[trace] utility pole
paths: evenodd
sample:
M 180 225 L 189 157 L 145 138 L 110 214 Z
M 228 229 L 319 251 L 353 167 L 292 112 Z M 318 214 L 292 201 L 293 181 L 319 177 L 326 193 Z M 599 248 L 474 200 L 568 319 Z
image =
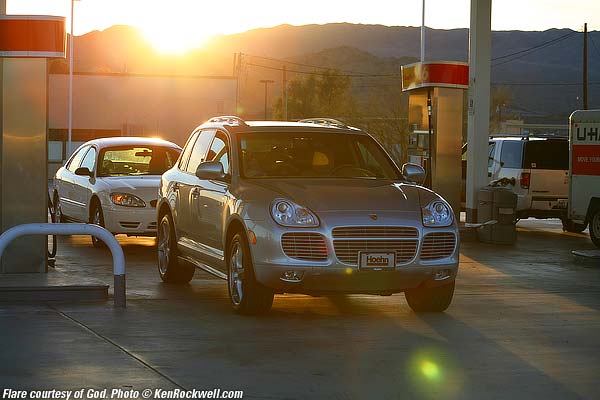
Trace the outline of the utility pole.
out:
M 425 0 L 422 0 L 422 22 L 420 34 L 421 36 L 420 56 L 420 60 L 422 64 L 425 60 L 425 50 L 424 46 L 425 34 Z
M 588 65 L 587 58 L 587 23 L 584 24 L 583 41 L 583 80 L 582 78 L 583 86 L 583 109 L 586 110 L 588 109 L 588 103 L 587 80 L 588 82 L 587 75 L 587 63 Z
M 234 74 L 236 77 L 236 90 L 235 111 L 235 115 L 240 115 L 240 82 L 241 72 L 242 58 L 242 54 L 240 51 L 235 58 L 234 53 Z
M 69 55 L 69 81 L 68 104 L 68 130 L 67 153 L 65 159 L 68 159 L 72 152 L 72 123 L 73 115 L 72 117 L 73 109 L 73 70 L 74 64 L 73 60 L 74 48 L 74 4 L 75 0 L 71 0 L 70 28 Z
M 283 67 L 283 81 L 282 92 L 283 90 L 282 97 L 283 118 L 284 122 L 288 120 L 288 112 L 287 85 L 287 67 L 285 64 Z
M 267 120 L 267 98 L 268 84 L 275 82 L 272 80 L 260 80 L 260 83 L 263 83 L 265 88 L 264 99 L 264 120 Z

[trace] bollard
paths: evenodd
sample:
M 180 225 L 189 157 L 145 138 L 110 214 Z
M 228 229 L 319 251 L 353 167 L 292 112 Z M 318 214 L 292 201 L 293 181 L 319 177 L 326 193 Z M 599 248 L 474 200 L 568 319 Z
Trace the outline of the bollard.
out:
M 126 291 L 125 264 L 123 251 L 120 245 L 113 235 L 106 229 L 97 225 L 81 223 L 29 223 L 15 226 L 5 231 L 0 237 L 0 259 L 7 246 L 15 239 L 22 236 L 31 235 L 92 235 L 103 241 L 111 251 L 113 259 L 114 283 L 114 307 L 126 308 Z

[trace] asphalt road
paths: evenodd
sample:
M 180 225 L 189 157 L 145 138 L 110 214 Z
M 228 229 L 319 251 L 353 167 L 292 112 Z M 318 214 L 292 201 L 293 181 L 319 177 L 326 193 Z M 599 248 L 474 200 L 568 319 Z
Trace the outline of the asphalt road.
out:
M 46 389 L 115 388 L 133 389 L 164 388 L 244 390 L 244 398 L 261 399 L 531 399 L 559 399 L 600 398 L 600 265 L 575 263 L 570 250 L 594 248 L 586 235 L 562 233 L 559 221 L 524 221 L 519 223 L 519 239 L 515 246 L 497 246 L 465 241 L 461 247 L 461 264 L 454 301 L 446 313 L 434 315 L 417 315 L 409 309 L 402 294 L 386 297 L 356 295 L 325 297 L 293 295 L 276 296 L 272 313 L 263 317 L 242 317 L 230 312 L 225 282 L 198 271 L 190 285 L 174 286 L 161 283 L 156 271 L 154 239 L 119 237 L 127 259 L 128 309 L 114 310 L 111 303 L 22 305 L 0 305 L 0 388 Z M 78 276 L 92 276 L 112 284 L 112 269 L 109 251 L 92 248 L 89 237 L 71 237 L 60 241 L 56 270 Z

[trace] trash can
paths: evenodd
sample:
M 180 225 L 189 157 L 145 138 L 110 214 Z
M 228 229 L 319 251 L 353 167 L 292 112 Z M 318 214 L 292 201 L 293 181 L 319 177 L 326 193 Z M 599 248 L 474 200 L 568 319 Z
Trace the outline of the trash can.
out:
M 477 210 L 479 223 L 484 223 L 493 220 L 498 221 L 495 224 L 485 225 L 478 229 L 478 237 L 481 242 L 497 244 L 513 244 L 516 240 L 516 229 L 515 225 L 516 221 L 517 194 L 509 188 L 500 186 L 487 186 L 478 191 L 478 205 Z

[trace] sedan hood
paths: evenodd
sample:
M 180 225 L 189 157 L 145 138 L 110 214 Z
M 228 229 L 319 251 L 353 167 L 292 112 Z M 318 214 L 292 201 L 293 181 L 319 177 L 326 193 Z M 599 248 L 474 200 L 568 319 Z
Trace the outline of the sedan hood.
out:
M 112 188 L 128 188 L 132 189 L 139 188 L 155 187 L 158 188 L 160 182 L 161 176 L 157 175 L 150 175 L 146 176 L 126 176 L 104 177 L 100 178 L 109 186 Z
M 252 182 L 258 186 L 267 189 L 317 212 L 340 211 L 391 211 L 420 212 L 418 187 L 413 185 L 384 180 L 356 179 L 292 179 L 288 180 L 275 180 Z
M 133 194 L 147 201 L 150 201 L 158 198 L 158 189 L 161 177 L 157 175 L 150 175 L 148 176 L 128 176 L 106 177 L 101 178 L 105 186 L 105 190 L 109 192 L 123 192 Z

